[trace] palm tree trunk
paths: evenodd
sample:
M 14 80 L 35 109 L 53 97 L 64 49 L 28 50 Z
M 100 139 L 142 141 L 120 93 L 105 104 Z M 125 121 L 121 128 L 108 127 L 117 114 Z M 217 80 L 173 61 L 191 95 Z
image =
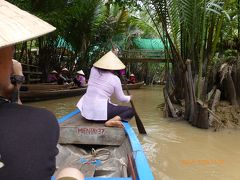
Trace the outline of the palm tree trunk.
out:
M 198 73 L 197 91 L 197 98 L 200 98 L 201 92 L 201 86 L 199 85 L 201 85 L 200 81 L 201 83 L 202 73 L 203 72 L 202 69 L 204 60 L 204 56 L 205 42 L 205 34 L 206 15 L 205 8 L 206 10 L 206 0 L 204 0 L 204 4 L 203 19 L 202 27 L 201 42 L 200 56 L 199 58 Z

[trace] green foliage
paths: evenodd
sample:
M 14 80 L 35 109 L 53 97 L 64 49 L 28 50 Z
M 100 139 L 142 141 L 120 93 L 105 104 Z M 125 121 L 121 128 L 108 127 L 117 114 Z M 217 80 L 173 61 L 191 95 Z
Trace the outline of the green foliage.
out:
M 150 18 L 144 10 L 142 1 L 122 0 L 111 0 L 107 1 L 101 0 L 23 0 L 10 0 L 10 2 L 50 23 L 58 29 L 56 31 L 46 36 L 34 40 L 32 46 L 25 46 L 24 43 L 16 46 L 19 52 L 24 49 L 29 51 L 33 47 L 38 47 L 40 52 L 39 56 L 38 63 L 50 69 L 59 69 L 63 66 L 67 66 L 70 70 L 73 65 L 77 68 L 88 68 L 96 60 L 106 52 L 110 50 L 113 46 L 123 49 L 132 47 L 132 38 L 136 37 L 136 36 L 148 38 L 154 37 L 154 38 L 158 37 L 157 31 Z M 73 52 L 71 50 L 57 47 L 57 43 L 60 37 L 68 44 L 72 46 Z M 26 56 L 23 62 L 31 62 L 28 56 Z
M 193 75 L 197 75 L 200 79 L 203 73 L 205 77 L 209 73 L 208 71 L 212 65 L 214 54 L 222 49 L 217 49 L 217 47 L 224 47 L 219 45 L 221 41 L 223 42 L 225 38 L 233 40 L 228 44 L 233 44 L 240 41 L 235 39 L 237 34 L 239 40 L 239 37 L 239 18 L 236 17 L 239 13 L 239 7 L 237 6 L 237 1 L 217 0 L 153 0 L 149 1 L 145 0 L 144 3 L 147 8 L 150 9 L 148 12 L 154 22 L 155 27 L 158 29 L 159 36 L 164 40 L 166 37 L 165 45 L 169 42 L 173 56 L 175 60 L 175 65 L 183 70 L 185 69 L 185 60 L 191 58 L 192 62 Z M 174 68 L 178 71 L 180 69 Z

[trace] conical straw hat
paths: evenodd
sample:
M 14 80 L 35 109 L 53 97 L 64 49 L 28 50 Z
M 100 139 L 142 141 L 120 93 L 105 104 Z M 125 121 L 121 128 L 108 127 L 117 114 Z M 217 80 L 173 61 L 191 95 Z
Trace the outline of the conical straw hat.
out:
M 19 42 L 24 41 L 38 37 L 48 33 L 54 31 L 56 28 L 47 23 L 46 22 L 27 12 L 22 10 L 15 6 L 4 0 L 0 0 L 0 47 L 3 47 L 11 45 Z
M 77 71 L 77 74 L 84 75 L 85 75 L 83 71 L 84 70 L 79 70 L 81 71 Z
M 118 70 L 125 69 L 125 66 L 117 56 L 111 51 L 110 51 L 103 56 L 96 62 L 92 65 L 95 67 L 103 69 L 112 70 Z
M 70 71 L 66 68 L 63 68 L 62 71 Z
M 57 74 L 57 72 L 58 71 L 54 70 L 50 72 L 53 74 Z
M 78 169 L 69 167 L 70 168 L 66 168 L 60 171 L 56 178 L 56 180 L 84 180 L 84 176 Z

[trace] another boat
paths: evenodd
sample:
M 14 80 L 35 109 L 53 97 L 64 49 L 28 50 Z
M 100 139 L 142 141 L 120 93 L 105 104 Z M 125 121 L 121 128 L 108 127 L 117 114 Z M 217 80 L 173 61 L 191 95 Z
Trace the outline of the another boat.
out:
M 76 88 L 58 88 L 46 89 L 33 90 L 29 89 L 26 91 L 20 91 L 20 98 L 22 102 L 29 102 L 45 100 L 55 99 L 69 97 L 75 96 L 79 96 L 85 93 L 87 88 L 80 88 L 74 87 Z
M 23 84 L 21 88 L 21 89 L 26 90 L 32 91 L 39 90 L 56 90 L 70 88 L 74 86 L 71 85 L 67 85 L 69 84 L 63 85 L 61 85 L 49 83 L 43 83 L 39 84 Z M 133 84 L 127 84 L 128 89 L 139 89 L 144 83 L 144 81 L 140 81 L 142 82 L 138 82 Z M 125 85 L 124 84 L 122 85 L 123 89 L 125 89 Z
M 136 135 L 128 122 L 124 122 L 124 128 L 105 127 L 104 123 L 87 121 L 82 118 L 78 109 L 59 119 L 60 126 L 59 153 L 56 159 L 57 169 L 55 176 L 63 167 L 74 167 L 80 170 L 85 176 L 85 180 L 98 180 L 102 179 L 117 180 L 153 180 L 154 178 L 152 172 L 142 148 Z M 51 180 L 55 180 L 54 176 Z
M 29 91 L 44 90 L 58 90 L 70 88 L 75 88 L 75 86 L 67 84 L 61 85 L 50 83 L 40 83 L 36 84 L 24 84 L 22 85 L 20 90 L 23 91 Z
M 133 84 L 127 84 L 128 89 L 139 89 L 144 83 L 144 81 L 140 81 L 142 82 L 138 82 Z M 125 85 L 122 85 L 123 89 L 125 89 Z
M 75 86 L 68 85 L 64 85 L 50 84 L 44 83 L 46 84 L 23 84 L 21 88 L 20 95 L 21 101 L 24 102 L 31 102 L 45 100 L 55 99 L 67 97 L 78 96 L 82 95 L 86 92 L 86 88 L 79 88 Z M 145 83 L 143 82 L 144 81 L 133 84 L 127 84 L 128 89 L 138 89 Z M 125 87 L 123 84 L 123 89 L 125 89 Z

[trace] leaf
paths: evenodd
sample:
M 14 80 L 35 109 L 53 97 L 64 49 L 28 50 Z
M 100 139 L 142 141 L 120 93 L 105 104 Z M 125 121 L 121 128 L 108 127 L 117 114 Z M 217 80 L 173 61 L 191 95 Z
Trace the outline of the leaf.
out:
M 214 13 L 215 14 L 221 15 L 221 12 L 214 10 L 216 9 L 206 8 L 206 11 L 209 11 Z
M 224 13 L 229 21 L 231 20 L 231 18 L 228 13 L 224 10 L 221 12 Z
M 219 10 L 219 11 L 223 10 L 222 7 L 215 3 L 211 2 L 210 1 L 207 5 L 208 8 L 212 7 L 212 6 Z

